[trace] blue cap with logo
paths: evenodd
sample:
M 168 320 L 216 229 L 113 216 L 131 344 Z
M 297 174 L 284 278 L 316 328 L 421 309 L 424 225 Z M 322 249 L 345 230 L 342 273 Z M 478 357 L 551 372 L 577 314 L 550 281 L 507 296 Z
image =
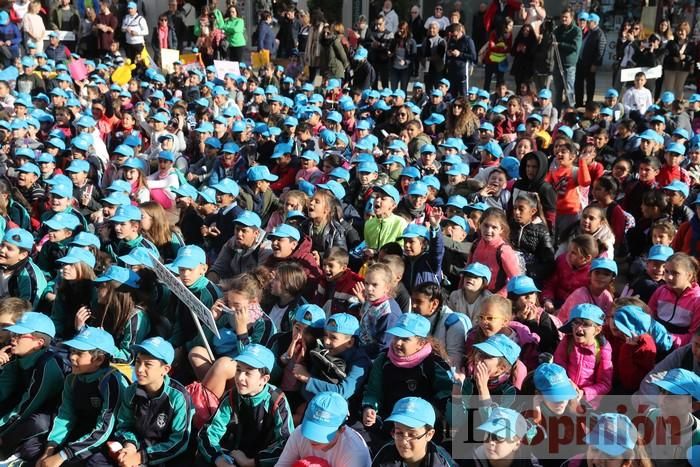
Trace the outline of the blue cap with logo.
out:
M 140 278 L 138 274 L 130 269 L 115 265 L 111 265 L 103 274 L 95 279 L 94 282 L 100 283 L 105 282 L 114 281 L 132 288 L 139 288 L 139 284 Z
M 460 273 L 464 275 L 470 275 L 474 277 L 479 277 L 483 279 L 485 283 L 490 283 L 491 279 L 491 272 L 489 268 L 485 265 L 481 263 L 475 262 L 467 265 Z
M 172 264 L 172 268 L 178 268 L 193 269 L 201 265 L 206 264 L 206 255 L 203 249 L 196 245 L 187 245 L 179 249 L 176 257 Z
M 273 182 L 278 180 L 278 176 L 270 173 L 268 167 L 263 165 L 258 165 L 249 168 L 246 174 L 248 180 L 252 182 L 263 181 Z
M 273 229 L 268 236 L 270 238 L 289 238 L 298 242 L 301 238 L 299 230 L 292 226 L 287 224 L 280 224 Z
M 447 219 L 445 219 L 445 222 L 449 222 L 458 226 L 468 233 L 469 231 L 469 227 L 466 221 L 463 217 L 458 215 L 455 215 Z
M 673 180 L 671 183 L 663 187 L 663 190 L 680 192 L 686 199 L 689 194 L 689 189 L 688 185 L 684 183 L 679 180 Z
M 294 321 L 305 325 L 314 328 L 322 329 L 324 327 L 325 319 L 325 311 L 317 305 L 313 304 L 305 304 L 300 306 L 295 310 Z
M 70 164 L 66 169 L 67 172 L 75 172 L 73 173 L 83 172 L 88 173 L 90 169 L 90 165 L 88 161 L 84 160 L 73 160 Z
M 63 344 L 68 347 L 76 349 L 81 351 L 100 350 L 112 356 L 116 354 L 117 350 L 112 335 L 103 329 L 87 326 L 77 335 L 74 338 L 64 342 Z
M 82 262 L 89 266 L 90 268 L 94 268 L 96 261 L 93 253 L 89 250 L 78 246 L 74 246 L 69 248 L 67 255 L 63 257 L 56 260 L 58 263 L 67 264 L 74 264 Z
M 119 256 L 119 260 L 125 264 L 129 266 L 145 266 L 150 268 L 153 267 L 153 259 L 149 253 L 149 249 L 140 246 L 132 249 L 129 253 L 125 255 Z
M 652 246 L 649 250 L 647 260 L 656 261 L 660 261 L 664 262 L 668 260 L 668 258 L 674 254 L 674 250 L 670 247 L 662 244 L 658 244 Z
M 559 365 L 552 363 L 543 363 L 536 368 L 533 379 L 537 391 L 544 396 L 544 398 L 552 402 L 561 402 L 573 399 L 577 397 L 577 392 L 564 368 Z
M 325 183 L 317 185 L 317 189 L 325 190 L 331 193 L 337 200 L 342 201 L 346 194 L 344 187 L 339 183 L 332 180 Z
M 69 244 L 84 247 L 92 246 L 99 249 L 101 245 L 99 238 L 94 234 L 87 232 L 80 232 L 71 240 Z
M 35 164 L 28 162 L 23 164 L 18 168 L 16 169 L 18 172 L 25 173 L 31 173 L 37 176 L 41 175 L 40 174 L 40 169 Z
M 252 343 L 244 347 L 243 351 L 234 358 L 235 361 L 243 363 L 255 369 L 265 369 L 270 373 L 274 367 L 275 357 L 271 350 L 264 346 L 259 344 Z
M 114 216 L 109 220 L 117 223 L 122 223 L 132 221 L 141 221 L 142 217 L 142 214 L 139 208 L 135 206 L 128 204 L 130 205 L 120 205 L 117 209 Z
M 240 192 L 240 188 L 238 184 L 233 180 L 229 178 L 224 178 L 218 183 L 210 186 L 215 190 L 221 193 L 232 195 L 233 197 L 237 197 Z
M 31 233 L 21 228 L 13 228 L 6 231 L 2 241 L 11 244 L 21 249 L 29 251 L 33 250 L 34 243 L 34 239 Z
M 301 426 L 301 432 L 304 438 L 316 443 L 325 444 L 329 443 L 333 440 L 349 414 L 347 401 L 339 393 L 333 392 L 320 392 L 309 403 L 304 416 Z
M 662 377 L 653 379 L 651 383 L 674 395 L 691 395 L 695 400 L 700 400 L 700 377 L 695 372 L 680 368 L 672 368 L 665 373 Z
M 605 319 L 605 314 L 599 306 L 587 303 L 582 303 L 577 305 L 571 310 L 569 320 L 561 327 L 558 329 L 563 333 L 569 333 L 572 331 L 573 321 L 576 319 L 582 319 L 589 320 L 598 325 L 602 325 Z
M 419 238 L 430 239 L 430 234 L 428 229 L 426 226 L 412 223 L 407 226 L 402 233 L 401 238 Z
M 478 430 L 484 431 L 500 438 L 510 440 L 516 438 L 524 438 L 528 432 L 529 427 L 525 418 L 518 412 L 510 408 L 496 407 L 491 410 L 487 421 L 477 427 Z
M 386 331 L 387 333 L 400 338 L 409 338 L 414 336 L 426 338 L 430 332 L 430 321 L 426 318 L 416 313 L 403 313 L 395 324 L 395 325 Z
M 196 189 L 192 185 L 188 184 L 183 184 L 171 190 L 177 196 L 184 197 L 188 197 L 194 200 L 197 198 L 198 193 Z
M 520 354 L 521 350 L 520 346 L 508 337 L 502 334 L 497 334 L 490 337 L 485 341 L 474 345 L 475 348 L 488 355 L 494 357 L 504 357 L 512 366 L 516 362 Z
M 29 334 L 35 332 L 39 332 L 47 335 L 53 338 L 55 335 L 55 326 L 51 318 L 44 314 L 30 311 L 25 313 L 12 325 L 5 328 L 6 331 L 16 334 Z
M 141 342 L 140 344 L 132 345 L 131 349 L 134 354 L 140 353 L 149 355 L 159 360 L 163 361 L 166 365 L 171 365 L 174 359 L 175 353 L 173 346 L 166 340 L 161 337 L 152 337 Z
M 234 224 L 240 224 L 249 227 L 261 228 L 262 223 L 260 217 L 255 212 L 249 211 L 243 211 L 238 217 L 234 219 Z
M 432 405 L 424 399 L 417 397 L 406 397 L 397 401 L 394 406 L 390 415 L 386 420 L 404 425 L 410 428 L 420 428 L 426 426 L 434 427 L 436 418 L 435 410 Z
M 390 197 L 397 205 L 400 200 L 400 196 L 398 190 L 394 186 L 390 185 L 383 185 L 374 189 L 379 192 L 380 192 L 384 195 Z
M 427 185 L 420 181 L 415 181 L 409 185 L 407 193 L 411 196 L 427 196 Z
M 625 415 L 617 413 L 605 413 L 598 417 L 594 428 L 588 433 L 584 439 L 585 443 L 610 456 L 617 457 L 635 448 L 638 438 L 638 432 L 629 418 Z
M 50 193 L 56 197 L 67 198 L 72 198 L 73 194 L 73 186 L 66 183 L 56 183 L 51 186 Z
M 354 316 L 347 313 L 336 313 L 326 319 L 324 329 L 329 332 L 334 332 L 347 335 L 356 335 L 359 333 L 360 325 L 358 319 Z
M 533 279 L 526 275 L 513 276 L 508 282 L 507 287 L 507 293 L 515 295 L 528 295 L 535 292 L 540 292 L 540 291 L 535 284 Z

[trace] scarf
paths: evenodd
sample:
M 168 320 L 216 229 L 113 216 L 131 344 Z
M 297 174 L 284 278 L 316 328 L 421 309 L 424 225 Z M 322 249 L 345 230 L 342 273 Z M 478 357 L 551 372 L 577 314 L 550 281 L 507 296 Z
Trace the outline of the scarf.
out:
M 387 355 L 393 365 L 399 368 L 413 368 L 422 363 L 432 352 L 432 347 L 430 343 L 426 343 L 422 349 L 412 355 L 403 357 L 396 355 L 391 345 L 388 350 Z

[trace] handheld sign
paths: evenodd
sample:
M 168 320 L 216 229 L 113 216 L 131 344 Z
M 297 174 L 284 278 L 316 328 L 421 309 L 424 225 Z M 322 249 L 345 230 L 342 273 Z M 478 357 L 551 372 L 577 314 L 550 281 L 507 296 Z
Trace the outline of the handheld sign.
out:
M 194 322 L 208 352 L 213 360 L 214 357 L 206 337 L 200 324 L 202 324 L 212 331 L 217 338 L 220 337 L 218 329 L 212 312 L 169 270 L 160 262 L 159 258 L 149 251 L 150 256 L 153 261 L 153 270 L 159 280 L 172 291 L 173 294 L 188 308 L 192 315 Z

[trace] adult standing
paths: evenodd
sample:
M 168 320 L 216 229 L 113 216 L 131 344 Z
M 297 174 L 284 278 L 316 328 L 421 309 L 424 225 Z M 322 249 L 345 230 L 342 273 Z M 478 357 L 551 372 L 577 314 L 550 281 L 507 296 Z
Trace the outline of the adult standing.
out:
M 550 18 L 541 23 L 540 32 L 533 56 L 534 76 L 535 87 L 540 90 L 545 89 L 549 90 L 551 84 L 555 61 L 554 52 L 554 38 L 553 31 L 554 25 Z
M 245 29 L 245 22 L 238 14 L 238 6 L 229 3 L 226 12 L 225 18 L 216 9 L 215 14 L 216 26 L 225 33 L 228 44 L 228 60 L 240 62 L 243 57 L 243 50 L 246 44 Z
M 520 12 L 523 4 L 517 0 L 492 0 L 486 10 L 484 17 L 484 25 L 487 32 L 490 33 L 505 22 L 506 18 L 516 18 Z
M 110 51 L 110 47 L 114 40 L 114 33 L 118 25 L 118 18 L 111 11 L 109 1 L 100 1 L 100 11 L 96 19 L 95 23 L 97 46 L 97 50 L 98 54 L 103 55 Z
M 451 25 L 452 32 L 446 46 L 446 57 L 445 62 L 447 70 L 447 75 L 450 82 L 450 89 L 453 97 L 463 96 L 466 92 L 467 84 L 468 66 L 477 62 L 477 56 L 475 46 L 473 40 L 469 37 L 465 35 L 464 26 L 459 23 Z
M 586 96 L 585 104 L 587 104 L 593 101 L 595 90 L 596 81 L 595 79 L 597 70 L 602 64 L 607 42 L 605 35 L 599 27 L 600 17 L 594 13 L 588 14 L 588 31 L 582 43 L 580 56 L 577 65 L 575 81 L 575 96 L 576 106 L 580 107 L 584 105 L 584 85 Z
M 422 45 L 426 35 L 426 29 L 424 26 L 424 21 L 420 13 L 420 9 L 416 4 L 410 7 L 410 18 L 409 23 L 411 36 L 416 44 L 416 56 L 418 57 L 422 56 Z M 413 76 L 417 76 L 419 71 L 419 60 L 415 60 L 412 65 L 412 72 Z
M 342 27 L 342 23 L 334 23 L 334 25 L 328 25 L 324 30 L 321 39 L 321 52 L 320 69 L 322 77 L 328 79 L 334 78 L 341 79 L 344 77 L 346 69 L 350 64 L 344 47 L 342 43 L 342 39 L 334 30 L 338 25 Z
M 51 11 L 49 27 L 52 30 L 73 32 L 76 38 L 78 33 L 79 23 L 79 16 L 76 8 L 72 5 L 71 0 L 60 0 L 60 4 Z M 74 51 L 75 41 L 64 41 L 65 45 Z
M 28 10 L 22 20 L 22 30 L 24 34 L 26 48 L 30 42 L 36 47 L 36 53 L 40 53 L 43 52 L 43 41 L 46 30 L 43 20 L 39 14 L 41 7 L 41 3 L 35 0 L 30 3 Z
M 167 18 L 176 35 L 176 42 L 181 44 L 185 37 L 186 33 L 186 27 L 184 23 L 184 15 L 178 4 L 178 0 L 168 0 L 168 9 L 160 16 L 165 15 Z
M 383 6 L 381 13 L 385 19 L 385 26 L 386 30 L 393 34 L 397 32 L 399 25 L 399 19 L 398 14 L 394 11 L 392 1 L 390 0 L 385 0 Z
M 668 91 L 673 92 L 676 98 L 682 98 L 685 82 L 689 74 L 692 69 L 695 55 L 695 46 L 689 41 L 690 26 L 688 22 L 684 21 L 677 26 L 673 39 L 668 41 L 667 46 L 667 53 L 664 63 L 664 70 L 663 91 Z
M 368 36 L 365 40 L 365 46 L 369 52 L 369 61 L 377 72 L 379 80 L 382 84 L 382 88 L 389 88 L 389 73 L 391 66 L 391 58 L 390 45 L 393 35 L 386 28 L 385 18 L 380 14 L 375 21 L 375 26 Z
M 512 43 L 512 36 L 513 20 L 509 17 L 503 22 L 499 22 L 495 29 L 489 35 L 489 39 L 486 45 L 486 49 L 484 59 L 485 70 L 484 77 L 484 89 L 489 92 L 493 75 L 496 74 L 497 85 L 504 82 L 504 73 L 507 69 L 508 62 L 507 57 L 511 49 Z
M 174 26 L 170 21 L 166 13 L 162 13 L 158 19 L 158 23 L 155 30 L 152 35 L 151 42 L 151 46 L 153 50 L 156 63 L 161 63 L 161 49 L 178 49 L 178 41 Z
M 390 50 L 392 55 L 392 64 L 390 81 L 392 90 L 401 89 L 407 93 L 408 84 L 413 67 L 417 54 L 416 42 L 411 36 L 409 25 L 405 20 L 399 24 L 398 29 L 391 42 Z
M 428 91 L 432 90 L 439 77 L 443 72 L 445 64 L 446 41 L 439 35 L 440 29 L 437 21 L 432 21 L 429 25 L 427 34 L 422 47 L 423 55 L 427 62 L 427 69 L 424 78 L 425 86 Z
M 308 80 L 313 82 L 319 69 L 321 48 L 320 43 L 321 34 L 325 25 L 325 18 L 322 11 L 317 9 L 312 12 L 311 19 L 311 24 L 306 44 L 304 59 L 304 64 L 309 67 L 309 73 Z
M 520 90 L 522 83 L 528 84 L 532 80 L 534 73 L 534 60 L 535 50 L 537 46 L 537 37 L 531 24 L 524 24 L 514 41 L 511 49 L 511 53 L 513 60 L 511 67 L 511 73 L 515 79 L 516 83 L 516 89 Z
M 271 57 L 274 51 L 275 39 L 275 35 L 272 26 L 272 15 L 270 11 L 264 11 L 260 13 L 260 20 L 256 31 L 257 37 L 256 45 L 259 53 L 264 50 L 268 51 Z
M 123 18 L 121 29 L 126 38 L 125 49 L 127 57 L 133 62 L 142 51 L 145 44 L 145 38 L 148 34 L 148 26 L 144 17 L 138 14 L 136 2 L 130 1 L 127 5 L 127 15 Z
M 521 17 L 524 23 L 531 25 L 536 35 L 539 37 L 541 24 L 546 19 L 546 11 L 543 5 L 543 0 L 531 0 L 529 6 L 525 6 L 523 5 L 520 11 Z
M 435 22 L 438 24 L 438 28 L 440 32 L 444 31 L 448 27 L 450 23 L 449 19 L 444 16 L 443 6 L 441 4 L 437 4 L 434 9 L 434 14 L 426 20 L 424 25 L 424 29 L 429 30 L 431 22 Z
M 577 62 L 582 40 L 582 33 L 580 28 L 574 24 L 574 14 L 571 8 L 567 8 L 560 14 L 560 24 L 555 28 L 554 33 L 555 38 L 558 43 L 557 47 L 560 60 L 557 60 L 555 52 L 555 67 L 553 79 L 553 103 L 555 107 L 561 108 L 563 101 L 563 93 L 566 93 L 567 100 L 570 104 L 574 102 L 573 95 Z
M 279 29 L 277 35 L 277 39 L 279 44 L 276 57 L 285 59 L 291 57 L 293 49 L 295 48 L 294 29 L 294 10 L 291 8 L 287 8 L 281 14 L 278 19 L 278 23 Z

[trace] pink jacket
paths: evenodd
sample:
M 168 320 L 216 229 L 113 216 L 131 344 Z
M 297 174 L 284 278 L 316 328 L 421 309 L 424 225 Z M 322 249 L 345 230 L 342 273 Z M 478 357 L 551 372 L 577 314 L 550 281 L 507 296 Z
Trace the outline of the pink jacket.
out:
M 574 269 L 568 262 L 566 253 L 557 256 L 555 263 L 555 271 L 545 283 L 543 288 L 542 295 L 543 300 L 550 299 L 555 303 L 555 307 L 559 303 L 563 303 L 577 288 L 587 286 L 589 282 L 590 263 L 578 269 Z
M 592 295 L 587 286 L 577 288 L 566 300 L 559 310 L 557 315 L 562 323 L 566 323 L 569 319 L 571 309 L 579 304 L 586 303 L 594 304 L 601 308 L 607 316 L 611 310 L 614 299 L 613 295 L 607 290 L 596 297 Z
M 565 368 L 569 377 L 584 393 L 584 398 L 596 408 L 597 404 L 593 401 L 600 396 L 608 394 L 611 389 L 613 376 L 612 349 L 609 343 L 605 339 L 603 344 L 598 346 L 594 345 L 587 346 L 570 343 L 571 335 L 566 335 L 559 343 L 554 355 L 554 362 Z M 596 347 L 599 354 L 596 358 Z
M 500 269 L 497 258 L 497 252 L 499 247 L 505 243 L 501 237 L 489 243 L 480 238 L 476 243 L 476 247 L 472 252 L 469 263 L 478 262 L 485 265 L 491 270 L 492 276 L 488 288 L 491 292 L 506 296 L 506 287 L 504 283 L 499 290 L 495 290 L 496 284 Z M 510 278 L 525 273 L 520 268 L 518 259 L 512 247 L 506 244 L 501 249 L 501 262 L 505 275 L 506 283 Z
M 507 326 L 516 333 L 516 341 L 521 348 L 521 351 L 519 359 L 522 361 L 529 371 L 533 371 L 538 365 L 538 355 L 539 357 L 538 347 L 540 340 L 540 336 L 530 331 L 530 330 L 526 325 L 516 321 L 510 321 Z
M 662 286 L 655 291 L 651 297 L 648 304 L 652 312 L 652 316 L 658 321 L 665 326 L 667 330 L 672 336 L 675 348 L 689 343 L 693 335 L 700 325 L 700 288 L 696 283 L 693 286 L 685 290 L 679 298 L 666 284 Z

